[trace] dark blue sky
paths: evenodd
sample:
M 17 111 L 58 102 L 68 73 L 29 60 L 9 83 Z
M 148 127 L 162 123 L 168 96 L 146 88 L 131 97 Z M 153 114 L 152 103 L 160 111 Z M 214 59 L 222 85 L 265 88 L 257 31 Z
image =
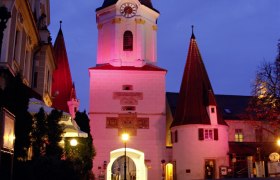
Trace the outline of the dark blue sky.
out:
M 154 8 L 160 11 L 160 16 L 158 20 L 158 66 L 162 67 L 168 70 L 166 78 L 166 87 L 167 91 L 175 92 L 179 91 L 191 34 L 191 25 L 195 26 L 194 30 L 200 51 L 215 93 L 219 94 L 242 95 L 250 95 L 251 87 L 250 87 L 254 80 L 256 71 L 263 61 L 273 61 L 277 53 L 277 43 L 280 38 L 280 0 L 217 0 L 213 1 L 203 0 L 152 0 Z M 89 94 L 89 84 L 88 67 L 95 66 L 96 58 L 97 31 L 95 17 L 95 9 L 102 5 L 103 0 L 51 0 L 51 20 L 50 31 L 54 42 L 59 29 L 59 20 L 63 21 L 62 26 L 73 80 L 76 86 L 77 95 L 81 102 L 80 110 L 88 110 Z

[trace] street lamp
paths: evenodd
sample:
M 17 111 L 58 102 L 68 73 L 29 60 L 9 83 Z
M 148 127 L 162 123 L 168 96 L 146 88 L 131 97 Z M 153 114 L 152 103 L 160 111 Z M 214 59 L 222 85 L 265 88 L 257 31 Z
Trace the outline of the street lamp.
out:
M 129 134 L 125 133 L 123 134 L 122 135 L 122 139 L 124 143 L 125 149 L 125 153 L 124 157 L 125 155 L 124 166 L 124 180 L 128 180 L 126 178 L 126 162 L 127 164 L 126 159 L 126 142 L 127 142 L 129 138 Z
M 71 139 L 70 141 L 70 145 L 73 147 L 77 146 L 78 143 L 76 139 Z
M 277 145 L 280 146 L 280 139 L 278 137 L 277 141 Z

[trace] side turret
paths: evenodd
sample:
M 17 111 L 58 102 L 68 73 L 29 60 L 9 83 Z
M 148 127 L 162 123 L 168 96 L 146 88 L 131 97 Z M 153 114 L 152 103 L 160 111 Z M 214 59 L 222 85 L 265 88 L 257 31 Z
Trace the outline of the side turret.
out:
M 202 60 L 196 41 L 194 34 L 192 32 L 187 59 L 176 109 L 174 120 L 171 126 L 171 131 L 173 139 L 173 158 L 176 163 L 176 175 L 178 179 L 212 179 L 219 178 L 219 166 L 228 166 L 228 126 L 222 117 L 216 102 L 212 87 Z
M 69 113 L 71 114 L 72 118 L 75 118 L 76 112 L 78 111 L 80 103 L 80 101 L 78 100 L 76 95 L 75 84 L 73 83 L 71 92 L 70 97 L 68 102 L 67 100 L 67 104 L 69 109 Z

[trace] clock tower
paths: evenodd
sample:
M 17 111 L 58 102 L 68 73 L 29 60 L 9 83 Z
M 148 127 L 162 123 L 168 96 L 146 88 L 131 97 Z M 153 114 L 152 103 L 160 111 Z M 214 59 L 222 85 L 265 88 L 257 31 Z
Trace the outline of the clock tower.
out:
M 156 43 L 157 27 L 157 19 L 159 15 L 159 12 L 153 8 L 150 1 L 126 0 L 121 0 L 113 2 L 113 0 L 105 0 L 102 7 L 98 8 L 96 12 L 96 18 L 98 30 L 98 41 L 97 60 L 97 64 L 103 64 L 108 63 L 114 66 L 131 66 L 140 67 L 147 63 L 152 64 L 156 64 L 157 56 L 156 57 L 157 49 Z
M 157 19 L 160 13 L 154 9 L 150 0 L 104 0 L 102 6 L 96 9 L 96 19 L 98 31 L 98 41 L 96 66 L 89 68 L 90 82 L 90 98 L 89 113 L 92 138 L 97 154 L 93 162 L 93 172 L 96 177 L 104 178 L 108 180 L 126 177 L 130 179 L 144 180 L 151 179 L 161 179 L 163 173 L 162 164 L 163 160 L 167 158 L 166 151 L 166 122 L 165 80 L 166 70 L 157 66 Z M 130 138 L 126 143 L 122 142 L 121 135 L 128 132 Z

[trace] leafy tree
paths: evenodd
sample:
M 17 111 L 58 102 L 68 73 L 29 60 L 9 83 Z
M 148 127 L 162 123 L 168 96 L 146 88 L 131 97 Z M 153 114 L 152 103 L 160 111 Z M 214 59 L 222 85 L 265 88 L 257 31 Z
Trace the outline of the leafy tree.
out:
M 63 149 L 60 147 L 59 143 L 62 139 L 63 129 L 64 131 L 63 125 L 59 124 L 60 119 L 62 116 L 62 112 L 60 112 L 56 110 L 52 110 L 50 114 L 48 116 L 42 107 L 39 111 L 38 113 L 34 115 L 33 128 L 31 136 L 32 136 L 33 158 L 33 159 L 37 159 L 44 156 L 60 159 L 63 153 Z
M 280 39 L 277 45 L 278 51 L 276 58 L 274 62 L 264 62 L 259 68 L 256 75 L 256 79 L 252 87 L 252 98 L 249 104 L 248 111 L 252 118 L 263 121 L 268 123 L 279 126 L 279 122 L 280 118 L 279 119 L 280 107 Z M 270 132 L 273 133 L 275 132 Z
M 69 143 L 70 139 L 66 139 L 65 149 L 67 158 L 74 162 L 76 171 L 80 173 L 80 179 L 89 179 L 92 167 L 92 162 L 95 155 L 95 150 L 93 146 L 92 139 L 92 137 L 90 133 L 90 128 L 89 121 L 90 121 L 85 111 L 83 112 L 77 112 L 76 115 L 75 120 L 78 125 L 79 126 L 81 131 L 88 133 L 88 137 L 86 138 L 82 138 L 82 137 L 78 139 L 79 144 L 75 147 L 71 147 Z
M 47 130 L 48 143 L 46 149 L 46 155 L 60 159 L 62 157 L 63 153 L 63 149 L 59 144 L 59 143 L 62 139 L 62 135 L 64 131 L 64 126 L 59 123 L 60 120 L 62 116 L 63 111 L 53 110 L 50 113 L 47 118 L 47 122 L 48 132 Z
M 33 159 L 36 159 L 40 157 L 44 154 L 45 154 L 45 145 L 47 137 L 47 130 L 48 132 L 47 125 L 47 120 L 46 114 L 43 108 L 40 108 L 39 112 L 34 115 L 33 128 L 31 136 L 32 136 L 32 141 L 33 155 Z

